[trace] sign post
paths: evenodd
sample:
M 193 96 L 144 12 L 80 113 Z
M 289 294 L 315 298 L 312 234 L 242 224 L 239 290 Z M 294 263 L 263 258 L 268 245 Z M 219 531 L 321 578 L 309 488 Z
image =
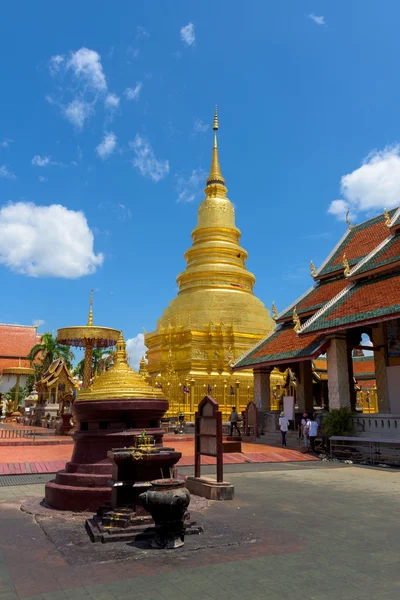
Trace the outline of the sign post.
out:
M 223 477 L 223 453 L 222 430 L 222 413 L 218 409 L 218 403 L 210 396 L 205 396 L 199 405 L 195 417 L 195 477 L 187 477 L 186 486 L 191 493 L 214 500 L 229 500 L 233 498 L 234 492 L 234 486 L 228 482 L 224 482 Z M 217 475 L 217 480 L 213 479 L 201 477 L 201 456 L 216 457 Z

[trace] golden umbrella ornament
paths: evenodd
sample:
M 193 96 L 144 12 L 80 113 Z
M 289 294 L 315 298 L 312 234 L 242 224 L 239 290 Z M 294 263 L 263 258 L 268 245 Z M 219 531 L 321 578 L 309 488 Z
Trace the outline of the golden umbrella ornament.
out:
M 101 348 L 106 348 L 116 345 L 121 330 L 98 326 L 93 325 L 93 312 L 92 308 L 93 302 L 93 289 L 90 298 L 90 307 L 88 321 L 86 326 L 75 326 L 58 329 L 57 341 L 61 344 L 69 346 L 85 348 L 84 366 L 83 389 L 90 387 L 93 348 Z
M 13 375 L 16 376 L 15 392 L 14 401 L 14 412 L 18 411 L 18 400 L 20 384 L 20 380 L 21 376 L 27 375 L 31 375 L 35 373 L 34 368 L 21 366 L 19 358 L 19 366 L 8 367 L 3 369 L 3 374 Z

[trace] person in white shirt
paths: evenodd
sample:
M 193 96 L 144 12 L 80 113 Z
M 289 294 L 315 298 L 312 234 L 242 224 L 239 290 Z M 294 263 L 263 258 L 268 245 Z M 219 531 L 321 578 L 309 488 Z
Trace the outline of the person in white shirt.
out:
M 286 417 L 284 412 L 281 412 L 279 420 L 279 425 L 282 437 L 282 447 L 286 447 L 287 446 L 286 439 L 286 434 L 288 430 L 289 425 L 289 421 Z
M 307 423 L 306 427 L 308 435 L 310 442 L 311 450 L 314 454 L 315 450 L 315 440 L 318 434 L 318 423 L 314 418 L 314 416 L 311 416 Z

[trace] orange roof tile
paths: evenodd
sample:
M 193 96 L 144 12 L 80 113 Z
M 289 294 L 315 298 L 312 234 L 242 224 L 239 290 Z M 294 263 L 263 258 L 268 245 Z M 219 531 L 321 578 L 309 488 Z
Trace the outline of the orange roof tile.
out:
M 36 332 L 36 328 L 32 326 L 23 326 L 0 324 L 0 371 L 5 368 L 19 365 L 19 358 L 23 359 L 27 356 L 32 348 L 40 339 Z M 21 360 L 21 366 L 30 366 L 29 361 Z
M 367 255 L 389 235 L 388 229 L 383 220 L 380 221 L 363 229 L 356 230 L 343 250 L 344 251 L 349 262 L 353 260 Z M 332 264 L 341 266 L 343 263 L 343 254 L 336 257 L 338 258 Z
M 364 357 L 368 359 L 366 360 L 353 360 L 353 373 L 355 377 L 359 376 L 364 373 L 374 373 L 375 371 L 375 363 L 373 358 L 372 356 L 369 360 L 369 357 Z

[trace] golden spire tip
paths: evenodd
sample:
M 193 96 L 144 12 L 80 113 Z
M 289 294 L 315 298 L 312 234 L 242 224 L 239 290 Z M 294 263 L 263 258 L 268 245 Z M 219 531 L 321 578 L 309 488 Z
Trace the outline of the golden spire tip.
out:
M 214 117 L 213 130 L 216 131 L 219 129 L 218 118 L 218 108 L 216 104 L 215 108 Z
M 93 326 L 93 312 L 92 308 L 93 302 L 93 295 L 94 289 L 92 289 L 90 295 L 90 306 L 88 318 L 87 326 Z

